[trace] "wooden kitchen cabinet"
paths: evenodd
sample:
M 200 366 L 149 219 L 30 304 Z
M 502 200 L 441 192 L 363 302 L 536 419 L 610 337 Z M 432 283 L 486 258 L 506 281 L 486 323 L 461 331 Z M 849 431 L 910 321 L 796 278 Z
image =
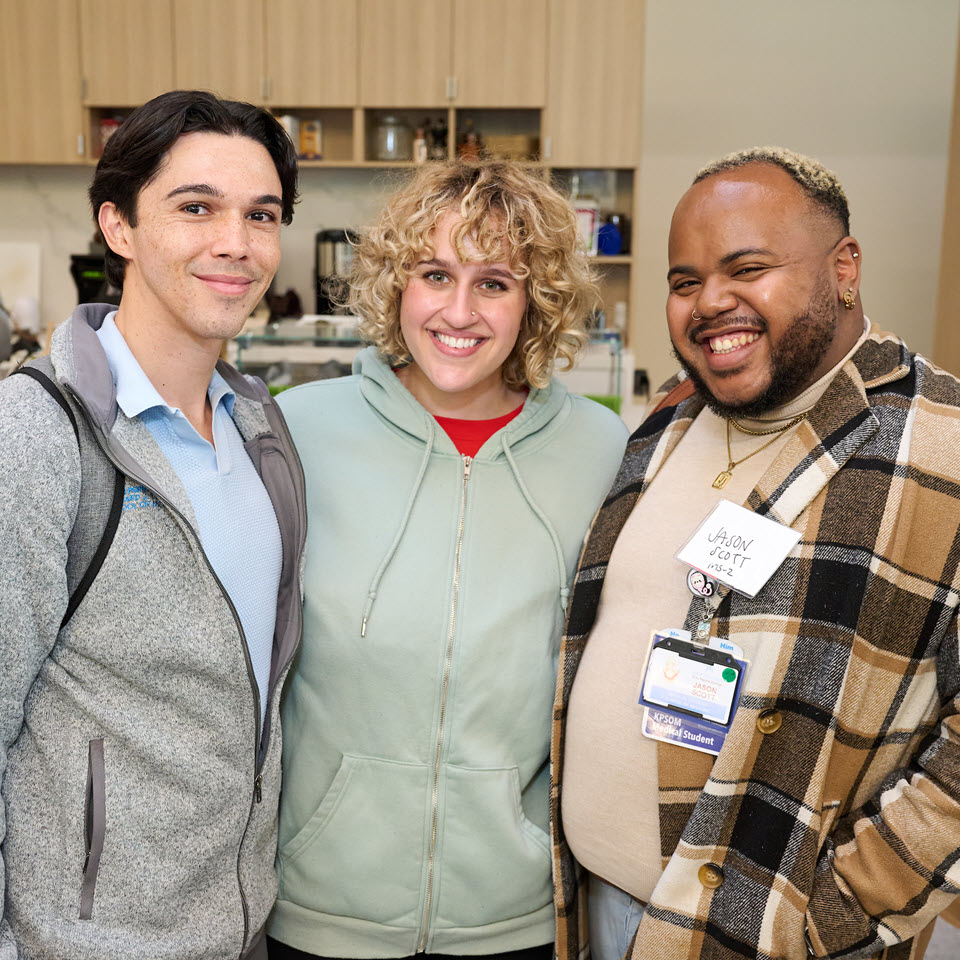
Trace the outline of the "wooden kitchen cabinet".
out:
M 543 107 L 546 90 L 546 52 L 544 39 L 547 35 L 547 0 L 423 0 L 360 0 L 360 101 L 364 106 L 386 108 L 455 106 L 484 108 Z
M 80 46 L 82 73 L 85 83 L 84 103 L 88 106 L 117 107 L 137 106 L 157 95 L 174 87 L 173 16 L 171 0 L 80 0 Z
M 78 18 L 76 0 L 0 0 L 0 18 L 7 40 L 0 58 L 0 163 L 67 163 L 80 161 L 83 154 L 80 62 L 77 44 Z
M 453 33 L 453 74 L 455 82 L 454 103 L 459 107 L 495 108 L 502 107 L 543 107 L 546 96 L 546 68 L 547 0 L 482 0 L 454 0 Z
M 120 108 L 140 105 L 160 93 L 177 87 L 210 89 L 229 97 L 257 102 L 262 100 L 261 84 L 264 71 L 264 0 L 80 0 L 81 59 L 86 91 L 83 101 L 89 107 Z
M 613 167 L 640 164 L 644 27 L 643 4 L 634 0 L 550 0 L 549 63 L 544 132 L 549 144 L 545 159 L 552 164 Z
M 174 0 L 174 37 L 175 87 L 210 90 L 226 98 L 253 102 L 263 102 L 262 79 L 264 75 L 264 0 Z
M 440 107 L 448 104 L 447 81 L 452 71 L 451 48 L 452 0 L 360 0 L 359 52 L 361 104 L 371 107 Z
M 266 37 L 266 102 L 283 107 L 351 107 L 358 104 L 358 77 L 359 67 L 358 44 L 359 0 L 267 0 Z

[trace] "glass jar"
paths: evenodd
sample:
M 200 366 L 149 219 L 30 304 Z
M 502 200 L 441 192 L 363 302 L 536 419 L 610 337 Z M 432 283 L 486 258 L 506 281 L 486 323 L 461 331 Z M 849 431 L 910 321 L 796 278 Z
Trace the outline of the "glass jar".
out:
M 404 122 L 393 116 L 387 116 L 379 124 L 377 128 L 376 145 L 376 159 L 382 161 L 408 161 L 412 159 L 412 137 L 410 129 Z

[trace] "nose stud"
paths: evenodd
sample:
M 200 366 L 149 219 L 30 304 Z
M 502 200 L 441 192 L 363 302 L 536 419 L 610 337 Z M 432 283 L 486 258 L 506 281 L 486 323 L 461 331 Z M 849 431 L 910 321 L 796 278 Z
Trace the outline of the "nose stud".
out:
M 476 316 L 476 312 L 475 311 L 471 311 L 471 316 Z

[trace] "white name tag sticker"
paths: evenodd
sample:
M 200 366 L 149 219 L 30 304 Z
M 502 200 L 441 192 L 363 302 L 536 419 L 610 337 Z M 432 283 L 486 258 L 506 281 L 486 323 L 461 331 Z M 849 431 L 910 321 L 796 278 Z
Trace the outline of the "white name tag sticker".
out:
M 712 577 L 737 592 L 750 598 L 754 597 L 781 564 L 799 540 L 800 533 L 769 518 L 761 516 L 731 501 L 721 500 L 690 538 L 676 554 L 676 559 Z

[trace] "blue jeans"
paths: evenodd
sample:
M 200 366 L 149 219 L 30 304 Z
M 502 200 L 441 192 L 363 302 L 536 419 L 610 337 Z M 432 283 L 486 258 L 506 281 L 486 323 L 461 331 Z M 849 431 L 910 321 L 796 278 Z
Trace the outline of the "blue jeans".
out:
M 594 960 L 622 960 L 643 916 L 644 906 L 625 892 L 593 874 L 588 875 L 588 912 L 591 955 Z

